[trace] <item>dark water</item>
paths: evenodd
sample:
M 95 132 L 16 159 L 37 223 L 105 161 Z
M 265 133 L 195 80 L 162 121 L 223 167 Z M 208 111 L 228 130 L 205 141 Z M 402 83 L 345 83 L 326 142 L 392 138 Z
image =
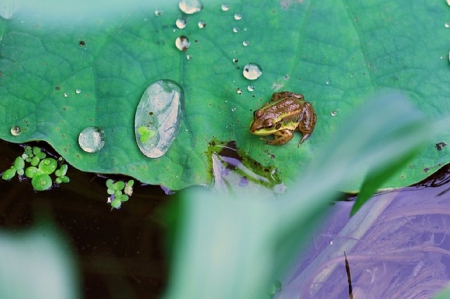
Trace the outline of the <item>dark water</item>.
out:
M 75 251 L 81 276 L 83 298 L 158 298 L 163 291 L 167 280 L 167 268 L 164 250 L 164 225 L 157 210 L 171 199 L 157 186 L 140 186 L 135 183 L 133 196 L 125 203 L 121 209 L 112 211 L 106 202 L 107 198 L 105 179 L 89 173 L 82 173 L 69 166 L 68 175 L 72 181 L 49 191 L 35 192 L 29 181 L 19 182 L 17 176 L 9 182 L 0 179 L 0 230 L 18 232 L 25 228 L 33 226 L 42 213 L 49 214 L 55 225 L 62 229 L 70 240 Z M 12 166 L 15 158 L 23 153 L 23 148 L 17 145 L 0 141 L 0 173 Z M 39 143 L 40 147 L 49 148 L 45 144 Z

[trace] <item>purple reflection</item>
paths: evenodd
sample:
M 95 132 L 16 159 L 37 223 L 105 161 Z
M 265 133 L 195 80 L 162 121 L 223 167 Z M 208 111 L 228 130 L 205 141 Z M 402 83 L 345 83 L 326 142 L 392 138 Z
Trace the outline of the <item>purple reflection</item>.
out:
M 283 280 L 281 292 L 275 297 L 280 299 L 305 298 L 349 298 L 348 284 L 343 252 L 346 252 L 351 274 L 354 298 L 430 298 L 450 282 L 447 269 L 450 265 L 450 192 L 450 184 L 437 184 L 434 188 L 419 186 L 379 194 L 373 198 L 352 218 L 348 217 L 352 203 L 340 202 L 333 207 L 334 210 L 327 221 L 310 240 L 305 254 L 297 260 L 290 274 Z M 446 175 L 441 181 L 448 181 L 450 175 Z

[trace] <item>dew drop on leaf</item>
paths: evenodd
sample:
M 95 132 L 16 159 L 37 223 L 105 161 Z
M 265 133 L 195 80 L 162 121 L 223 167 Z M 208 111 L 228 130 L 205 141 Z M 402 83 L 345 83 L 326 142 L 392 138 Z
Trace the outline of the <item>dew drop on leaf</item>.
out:
M 198 23 L 198 27 L 201 29 L 205 27 L 206 25 L 207 24 L 203 21 L 199 21 Z
M 63 95 L 66 99 L 69 95 L 68 93 L 64 93 Z
M 237 33 L 239 30 L 239 28 L 235 27 L 232 29 L 234 33 Z
M 236 89 L 237 94 L 242 94 L 242 90 L 239 88 Z
M 177 27 L 177 28 L 182 29 L 184 29 L 186 26 L 186 20 L 184 19 L 177 19 L 175 23 Z
M 177 38 L 175 42 L 176 47 L 181 51 L 185 51 L 189 48 L 190 44 L 190 43 L 187 37 L 185 36 L 181 36 Z
M 163 11 L 161 10 L 156 9 L 154 12 L 156 16 L 161 16 L 163 13 Z
M 241 20 L 242 19 L 242 15 L 237 13 L 234 15 L 235 20 Z
M 244 45 L 245 47 L 249 45 L 249 42 L 247 41 L 243 41 L 242 45 L 243 43 L 243 47 Z
M 182 87 L 174 81 L 170 80 L 159 80 L 150 85 L 145 91 L 140 100 L 136 110 L 135 121 L 135 135 L 137 144 L 142 153 L 149 158 L 157 158 L 162 156 L 166 153 L 177 136 L 180 128 L 183 115 L 182 107 L 184 99 L 184 93 Z
M 13 136 L 19 136 L 21 133 L 21 128 L 18 126 L 15 126 L 11 127 L 10 131 Z
M 255 80 L 259 78 L 262 74 L 262 70 L 260 66 L 258 64 L 254 63 L 249 63 L 243 67 L 243 73 L 244 77 L 250 80 Z
M 19 8 L 19 5 L 17 0 L 5 0 L 7 1 L 2 1 L 2 3 L 0 3 L 0 16 L 5 19 L 12 19 L 15 15 Z
M 446 23 L 444 24 L 445 28 L 450 28 L 450 24 L 448 23 Z
M 250 85 L 247 87 L 248 91 L 253 92 L 254 90 L 254 86 Z
M 229 10 L 229 5 L 227 4 L 222 4 L 221 6 L 221 10 L 224 11 L 224 12 Z
M 337 114 L 337 112 L 335 111 L 331 111 L 330 115 L 333 117 L 335 117 Z
M 80 146 L 85 152 L 92 153 L 98 152 L 104 146 L 105 140 L 104 131 L 97 127 L 88 127 L 84 129 L 83 129 L 81 133 L 79 135 L 78 142 Z
M 203 8 L 203 5 L 201 1 L 197 0 L 183 0 L 179 2 L 179 7 L 181 11 L 187 14 L 192 14 L 200 12 Z
M 81 89 L 76 89 L 75 92 L 76 94 L 80 94 L 81 93 Z

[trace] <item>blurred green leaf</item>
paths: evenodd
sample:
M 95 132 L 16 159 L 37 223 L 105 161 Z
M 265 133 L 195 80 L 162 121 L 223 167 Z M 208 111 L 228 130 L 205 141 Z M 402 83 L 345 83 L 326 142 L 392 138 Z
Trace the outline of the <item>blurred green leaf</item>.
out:
M 228 11 L 222 11 L 220 1 L 207 1 L 200 13 L 185 16 L 178 8 L 178 1 L 82 1 L 39 1 L 39 6 L 32 0 L 14 2 L 14 6 L 0 11 L 1 56 L 0 61 L 0 138 L 12 142 L 45 140 L 72 165 L 81 170 L 102 173 L 124 173 L 147 183 L 164 185 L 172 189 L 179 189 L 190 185 L 210 183 L 211 177 L 205 152 L 211 140 L 236 141 L 238 146 L 263 165 L 276 166 L 281 179 L 288 185 L 305 172 L 309 161 L 317 159 L 317 149 L 336 135 L 336 128 L 352 116 L 367 96 L 385 88 L 394 88 L 403 92 L 431 120 L 450 115 L 449 106 L 445 104 L 449 95 L 448 30 L 444 25 L 448 20 L 449 6 L 443 1 L 397 1 L 388 3 L 372 0 L 362 2 L 336 3 L 332 1 L 254 1 L 230 0 Z M 137 104 L 147 86 L 159 79 L 171 79 L 181 84 L 185 93 L 184 120 L 179 134 L 168 153 L 159 159 L 148 159 L 137 148 L 133 125 Z M 279 90 L 288 90 L 304 94 L 306 100 L 312 103 L 318 115 L 317 127 L 309 140 L 297 148 L 300 134 L 296 133 L 294 140 L 281 147 L 265 145 L 248 131 L 253 112 L 269 100 L 272 93 Z M 449 160 L 449 146 L 437 151 L 434 145 L 439 142 L 449 143 L 449 133 L 440 133 L 405 168 L 381 184 L 381 188 L 405 186 L 423 179 Z M 106 144 L 100 152 L 93 154 L 82 151 L 77 142 L 79 132 L 90 125 L 104 129 Z M 258 80 L 250 81 L 243 77 L 242 70 L 249 61 L 260 64 L 264 72 Z M 364 177 L 356 175 L 340 187 L 346 190 L 358 190 Z M 190 47 L 185 53 L 175 48 L 175 39 L 182 35 L 190 39 Z M 185 18 L 188 26 L 181 30 L 174 25 L 177 18 Z M 11 126 L 21 126 L 21 135 L 13 136 L 10 132 Z M 207 24 L 203 29 L 197 25 L 201 20 Z M 235 20 L 234 14 L 241 14 L 241 20 Z M 156 8 L 164 13 L 155 15 Z M 247 91 L 250 84 L 255 91 Z
M 23 298 L 70 299 L 81 298 L 80 293 L 80 281 L 74 259 L 71 253 L 68 249 L 67 242 L 63 236 L 63 232 L 57 229 L 53 225 L 47 224 L 42 224 L 26 231 L 12 233 L 4 231 L 0 232 L 0 250 L 2 258 L 0 260 L 0 297 L 7 299 Z

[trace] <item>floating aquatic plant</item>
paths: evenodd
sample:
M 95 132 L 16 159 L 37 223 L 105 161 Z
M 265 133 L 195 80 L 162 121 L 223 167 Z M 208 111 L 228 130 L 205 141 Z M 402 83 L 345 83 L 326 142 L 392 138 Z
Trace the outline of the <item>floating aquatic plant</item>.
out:
M 134 180 L 130 180 L 126 183 L 123 181 L 119 181 L 115 182 L 111 179 L 106 180 L 107 192 L 110 196 L 108 198 L 107 203 L 109 203 L 110 204 L 112 208 L 118 209 L 122 206 L 122 202 L 128 201 L 130 195 L 131 196 L 133 192 L 133 190 Z
M 52 158 L 46 158 L 46 154 L 38 147 L 34 147 L 26 146 L 23 154 L 15 159 L 13 166 L 2 174 L 2 179 L 9 180 L 13 178 L 17 174 L 20 176 L 24 175 L 31 179 L 31 183 L 34 189 L 38 191 L 42 191 L 50 189 L 53 184 L 52 178 L 49 176 L 54 173 L 56 177 L 55 182 L 58 184 L 70 182 L 70 180 L 66 175 L 68 168 L 67 164 L 62 164 L 58 170 L 58 163 L 56 159 Z M 25 167 L 27 163 L 31 164 L 27 167 Z M 62 161 L 61 157 L 59 161 Z

